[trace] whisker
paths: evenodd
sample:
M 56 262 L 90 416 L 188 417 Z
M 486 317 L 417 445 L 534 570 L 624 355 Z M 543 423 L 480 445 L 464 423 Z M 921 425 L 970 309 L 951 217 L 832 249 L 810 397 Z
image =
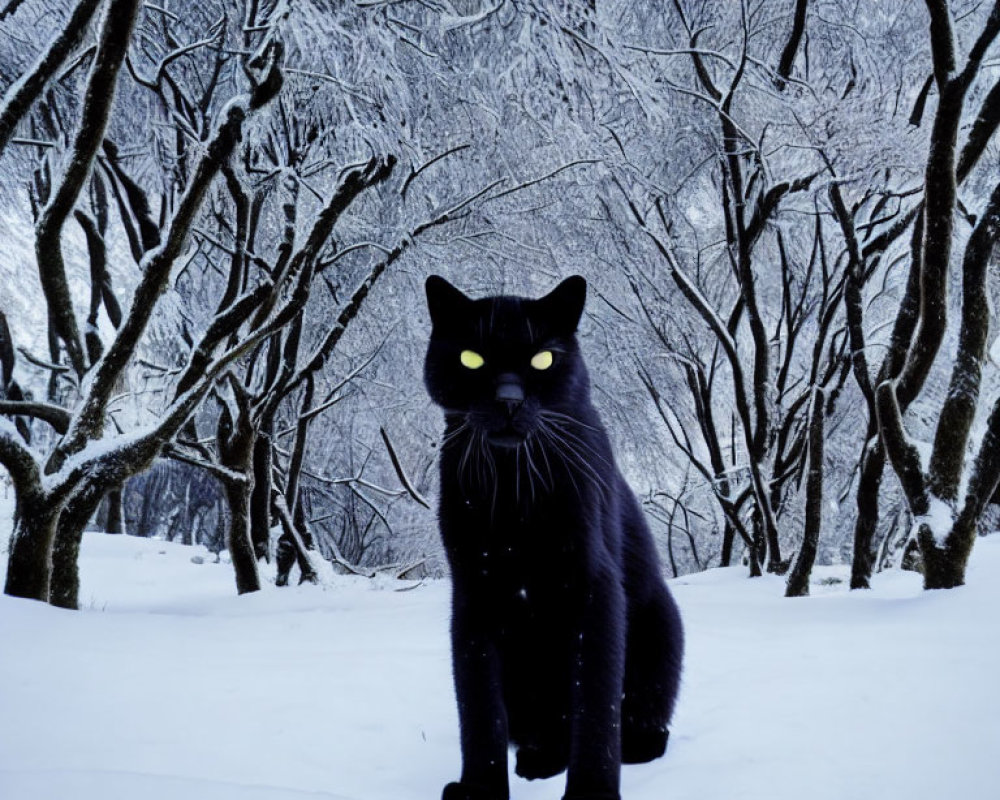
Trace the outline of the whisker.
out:
M 488 445 L 485 431 L 479 430 L 477 440 L 478 448 L 482 461 L 482 473 L 481 478 L 482 482 L 487 483 L 491 486 L 491 499 L 490 516 L 491 522 L 495 520 L 497 501 L 497 476 L 496 467 L 492 451 Z
M 515 502 L 519 507 L 520 503 L 520 456 L 521 448 L 519 444 L 515 450 Z
M 466 482 L 467 472 L 467 468 L 473 450 L 474 436 L 470 436 L 465 439 L 465 445 L 459 461 L 459 486 L 466 495 L 469 488 Z
M 550 427 L 557 431 L 566 439 L 579 447 L 587 454 L 602 462 L 607 466 L 614 466 L 605 455 L 598 450 L 588 441 L 580 435 L 561 424 L 554 421 L 549 421 Z
M 549 460 L 547 451 L 542 442 L 539 442 L 539 450 L 545 462 L 547 472 L 549 476 L 550 488 L 554 486 L 555 480 L 552 470 L 552 466 Z
M 539 427 L 546 432 L 550 440 L 556 445 L 557 451 L 563 458 L 568 467 L 575 466 L 579 469 L 582 475 L 603 492 L 607 492 L 610 488 L 604 478 L 586 458 L 586 453 L 582 452 L 566 435 L 572 435 L 555 425 L 547 423 Z M 577 438 L 581 445 L 586 447 L 593 452 L 593 449 Z M 607 463 L 597 452 L 593 454 Z
M 600 432 L 601 428 L 584 422 L 575 417 L 571 416 L 567 414 L 550 409 L 542 409 L 538 412 L 540 416 L 554 420 L 561 420 L 583 428 Z
M 552 444 L 554 455 L 558 457 L 565 467 L 566 473 L 574 487 L 578 496 L 582 499 L 583 495 L 575 476 L 574 464 L 574 460 L 568 457 L 563 448 L 559 439 L 545 426 L 540 426 L 539 429 L 548 441 Z
M 544 477 L 539 470 L 531 453 L 532 448 L 535 443 L 534 436 L 529 434 L 525 446 L 525 451 L 526 459 L 529 471 L 528 473 L 529 483 L 531 489 L 532 501 L 534 502 L 535 495 L 534 486 L 534 475 L 537 475 L 542 486 L 547 492 L 552 490 L 546 483 Z

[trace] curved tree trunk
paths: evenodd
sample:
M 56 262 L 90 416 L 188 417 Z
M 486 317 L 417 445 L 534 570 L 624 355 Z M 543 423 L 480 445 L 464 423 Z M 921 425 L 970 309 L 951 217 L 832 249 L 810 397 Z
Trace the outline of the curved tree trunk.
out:
M 808 596 L 811 572 L 816 558 L 822 519 L 824 430 L 824 392 L 819 388 L 815 388 L 808 437 L 808 471 L 806 489 L 805 527 L 802 545 L 794 566 L 789 575 L 785 597 Z

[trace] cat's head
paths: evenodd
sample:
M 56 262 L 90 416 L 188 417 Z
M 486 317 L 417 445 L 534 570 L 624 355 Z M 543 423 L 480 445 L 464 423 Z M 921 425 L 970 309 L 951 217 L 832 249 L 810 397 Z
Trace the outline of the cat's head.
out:
M 517 447 L 545 423 L 546 415 L 560 414 L 573 416 L 576 405 L 587 400 L 588 378 L 574 338 L 586 298 L 586 281 L 580 275 L 568 278 L 539 300 L 504 295 L 473 300 L 439 276 L 431 276 L 426 283 L 427 300 L 433 327 L 425 362 L 425 382 L 431 398 L 449 414 L 459 416 L 495 447 Z

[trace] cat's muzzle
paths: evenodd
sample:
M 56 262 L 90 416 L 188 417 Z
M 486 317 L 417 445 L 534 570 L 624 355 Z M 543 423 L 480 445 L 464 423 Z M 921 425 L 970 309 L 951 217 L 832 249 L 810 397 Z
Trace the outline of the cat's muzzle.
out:
M 525 433 L 519 430 L 517 415 L 525 400 L 524 390 L 519 378 L 511 373 L 505 373 L 498 376 L 495 398 L 499 412 L 496 416 L 506 421 L 504 427 L 491 431 L 487 437 L 490 443 L 501 447 L 510 448 L 516 447 L 523 443 L 526 437 Z
M 506 410 L 508 418 L 512 418 L 525 400 L 524 390 L 519 378 L 515 374 L 505 373 L 498 376 L 495 398 Z
M 492 445 L 504 448 L 513 449 L 521 445 L 525 442 L 527 437 L 512 428 L 487 433 L 487 441 Z

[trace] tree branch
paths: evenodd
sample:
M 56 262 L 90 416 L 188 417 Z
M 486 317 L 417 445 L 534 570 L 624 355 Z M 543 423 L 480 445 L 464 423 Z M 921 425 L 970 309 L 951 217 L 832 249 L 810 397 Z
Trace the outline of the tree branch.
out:
M 68 428 L 70 420 L 70 413 L 60 406 L 36 401 L 17 401 L 0 399 L 0 415 L 15 416 L 25 416 L 42 420 L 47 423 L 59 434 L 64 434 Z
M 775 81 L 778 88 L 783 89 L 791 74 L 792 68 L 803 36 L 805 31 L 808 0 L 796 0 L 792 27 L 785 45 L 782 51 L 777 70 L 779 80 Z
M 977 223 L 968 241 L 963 262 L 963 292 L 958 349 L 953 367 L 948 391 L 937 425 L 932 454 L 928 467 L 929 488 L 932 494 L 947 501 L 957 500 L 962 471 L 965 464 L 967 442 L 978 404 L 983 364 L 985 360 L 990 324 L 989 300 L 986 282 L 987 268 L 995 249 L 1000 230 L 1000 183 L 994 189 L 985 211 Z
M 107 125 L 114 96 L 116 81 L 131 35 L 140 4 L 139 0 L 109 0 L 92 69 L 87 84 L 80 119 L 69 154 L 68 164 L 51 198 L 41 212 L 36 228 L 35 249 L 40 281 L 55 332 L 64 343 L 71 363 L 78 376 L 82 376 L 86 368 L 84 349 L 73 308 L 73 299 L 69 288 L 62 251 L 61 236 L 65 222 L 72 210 L 87 178 Z
M 2 153 L 10 139 L 19 120 L 23 118 L 61 64 L 82 39 L 101 0 L 80 0 L 71 13 L 65 25 L 50 42 L 47 48 L 38 58 L 32 67 L 20 77 L 7 89 L 0 104 L 0 153 Z M 11 11 L 15 8 L 14 1 L 4 11 Z
M 150 312 L 165 288 L 173 265 L 180 253 L 208 188 L 241 139 L 243 123 L 249 112 L 271 99 L 280 87 L 280 79 L 267 79 L 256 85 L 250 95 L 234 99 L 223 111 L 214 133 L 193 170 L 186 191 L 179 201 L 161 244 L 144 257 L 142 278 L 135 290 L 129 311 L 104 355 L 95 367 L 87 392 L 65 438 L 54 452 L 47 468 L 55 470 L 69 454 L 79 451 L 87 440 L 100 433 L 103 426 L 104 412 L 118 377 L 132 358 L 150 318 Z M 275 63 L 280 59 L 281 48 L 269 38 L 259 50 Z
M 394 469 L 401 483 L 413 500 L 426 508 L 430 509 L 430 504 L 423 498 L 410 481 L 402 467 L 401 463 L 390 440 L 385 428 L 380 426 L 380 433 L 383 441 L 388 452 Z
M 40 467 L 28 446 L 25 444 L 13 422 L 5 417 L 0 416 L 0 462 L 6 469 L 14 482 L 17 493 L 20 494 L 29 487 L 37 486 L 41 472 Z
M 994 403 L 979 450 L 974 461 L 965 496 L 965 500 L 958 519 L 967 521 L 969 531 L 975 531 L 975 524 L 980 518 L 986 505 L 994 495 L 1000 482 L 1000 397 Z M 967 544 L 971 551 L 971 541 Z M 955 529 L 961 528 L 957 523 Z
M 882 442 L 895 471 L 898 476 L 911 511 L 916 517 L 928 513 L 929 501 L 918 450 L 909 439 L 905 431 L 896 392 L 891 382 L 887 381 L 878 386 L 875 393 L 877 413 Z

